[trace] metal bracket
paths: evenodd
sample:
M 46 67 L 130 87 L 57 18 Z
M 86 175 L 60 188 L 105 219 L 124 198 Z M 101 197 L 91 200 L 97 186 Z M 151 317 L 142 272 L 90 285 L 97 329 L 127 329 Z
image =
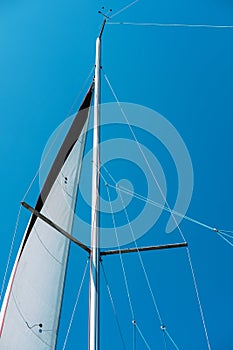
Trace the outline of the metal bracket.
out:
M 170 244 L 154 246 L 142 247 L 134 248 L 130 248 L 119 250 L 115 250 L 103 251 L 99 254 L 102 256 L 117 254 L 131 253 L 136 252 L 148 251 L 155 250 L 160 250 L 165 249 L 176 248 L 187 247 L 189 243 L 185 242 L 181 242 L 183 243 Z

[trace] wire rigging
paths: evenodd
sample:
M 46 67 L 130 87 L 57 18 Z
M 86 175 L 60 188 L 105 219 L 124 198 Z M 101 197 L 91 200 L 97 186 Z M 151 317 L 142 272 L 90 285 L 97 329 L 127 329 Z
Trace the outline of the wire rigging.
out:
M 145 278 L 147 285 L 148 288 L 151 295 L 152 301 L 154 305 L 155 309 L 157 315 L 162 329 L 163 325 L 163 321 L 161 315 L 159 311 L 158 305 L 155 298 L 148 275 L 146 271 L 144 263 L 139 250 L 137 252 L 139 259 Z M 138 249 L 137 243 L 135 237 L 129 217 L 126 209 L 125 204 L 121 195 L 121 193 L 119 193 L 119 194 L 121 201 L 122 207 L 124 211 L 127 221 L 128 226 L 129 226 L 132 237 L 134 243 L 136 248 Z M 136 346 L 136 335 L 135 330 L 137 330 L 148 348 L 150 349 L 150 348 L 137 324 L 133 317 L 133 320 L 134 329 L 133 340 L 135 348 Z M 111 214 L 114 215 L 112 210 L 112 206 L 110 200 L 110 195 L 108 187 L 106 180 L 103 175 L 99 170 L 100 175 L 103 179 L 107 187 L 107 188 L 109 203 L 111 207 Z M 116 182 L 113 177 L 106 168 L 107 167 L 103 167 L 108 174 L 114 183 L 116 184 Z M 164 338 L 164 345 L 166 350 L 166 342 Z M 115 222 L 115 218 L 114 221 L 114 230 L 116 230 Z M 118 248 L 120 251 L 119 242 L 118 244 Z M 131 316 L 134 317 L 134 314 Z M 174 343 L 175 344 L 174 340 L 172 340 Z
M 161 315 L 159 311 L 158 305 L 156 301 L 155 296 L 153 292 L 149 278 L 147 273 L 145 267 L 140 251 L 138 250 L 137 252 L 142 269 L 145 277 L 150 294 L 158 317 L 160 322 L 161 328 L 163 327 L 165 329 L 163 321 Z M 122 194 L 119 194 L 121 199 L 122 205 L 124 209 L 127 220 L 131 233 L 136 249 L 138 249 L 138 247 L 133 230 L 128 215 L 125 205 L 125 204 L 121 195 Z M 173 344 L 175 344 L 176 348 L 179 350 L 179 349 L 174 340 L 172 339 Z M 164 345 L 165 345 L 166 348 L 166 342 Z M 140 334 L 141 336 L 141 331 Z
M 176 219 L 176 218 L 172 212 L 166 197 L 161 188 L 156 177 L 151 168 L 149 163 L 137 138 L 119 101 L 113 88 L 108 78 L 104 72 L 104 76 L 114 97 L 125 120 L 139 149 L 142 156 L 145 161 L 152 176 L 160 192 L 166 205 L 169 210 L 179 232 L 181 237 L 185 243 L 186 240 L 182 231 Z M 190 252 L 188 247 L 187 246 L 186 250 L 190 267 L 197 298 L 201 317 L 205 335 L 208 348 L 208 350 L 211 350 L 211 348 L 208 334 L 205 320 L 198 289 L 196 279 L 192 262 Z
M 200 226 L 215 232 L 216 233 L 226 242 L 231 246 L 233 246 L 233 244 L 227 239 L 223 237 L 222 236 L 222 235 L 227 237 L 233 240 L 233 236 L 225 232 L 229 232 L 231 233 L 232 231 L 219 230 L 212 226 L 206 224 L 190 217 L 186 215 L 180 213 L 156 202 L 141 195 L 137 193 L 136 192 L 119 185 L 117 183 L 112 185 L 108 184 L 109 187 L 122 192 L 147 203 L 159 208 L 162 209 L 167 212 L 172 213 L 176 216 L 182 217 L 184 219 Z M 114 179 L 111 176 L 111 175 L 108 171 L 104 165 L 102 165 L 106 171 L 113 181 L 114 183 Z
M 143 341 L 147 348 L 148 349 L 150 350 L 151 349 L 144 336 L 141 330 L 135 321 L 135 327 L 140 335 Z
M 117 103 L 124 118 L 137 145 L 142 157 L 144 160 L 157 187 L 158 188 L 161 195 L 169 210 L 170 210 L 171 216 L 173 219 L 175 224 L 179 231 L 180 231 L 180 229 L 176 219 L 172 212 L 166 197 L 162 190 L 162 189 L 151 167 L 147 158 L 144 153 L 140 143 L 139 142 L 133 129 L 129 122 L 129 121 L 120 102 L 119 101 L 113 88 L 108 78 L 104 72 L 104 76 Z M 181 235 L 181 236 L 185 243 L 185 240 L 182 234 Z
M 124 281 L 128 299 L 129 304 L 131 313 L 132 320 L 136 319 L 135 318 L 135 315 L 134 310 L 132 305 L 131 296 L 130 294 L 128 282 L 124 265 L 122 257 L 121 250 L 117 233 L 116 224 L 112 206 L 109 190 L 108 186 L 106 184 L 107 193 L 110 207 L 112 219 L 115 234 L 118 247 L 120 253 L 119 255 L 122 269 L 123 273 Z
M 165 23 L 151 22 L 145 23 L 147 22 L 114 22 L 108 21 L 107 24 L 112 25 L 121 25 L 136 26 L 155 27 L 174 27 L 196 28 L 200 28 L 219 29 L 233 29 L 233 25 L 222 25 L 202 24 L 197 24 L 177 23 Z
M 147 198 L 137 193 L 136 192 L 119 185 L 114 186 L 109 184 L 109 187 L 111 187 L 124 193 L 134 197 L 135 198 L 145 202 L 154 206 L 162 209 L 167 212 L 172 213 L 177 216 L 181 217 L 187 220 L 197 224 L 205 228 L 215 231 L 215 228 L 206 224 L 203 223 L 197 220 L 187 216 L 169 208 L 166 206 L 162 205 L 155 201 Z
M 108 281 L 106 273 L 103 265 L 103 261 L 100 261 L 103 272 L 104 279 L 105 283 L 107 289 L 111 304 L 113 311 L 117 326 L 119 332 L 123 347 L 126 350 L 126 347 L 125 342 L 123 336 L 122 330 L 121 329 L 120 324 L 116 310 L 116 309 L 113 298 Z
M 216 233 L 220 236 L 218 237 L 220 237 L 231 246 L 233 247 L 233 243 L 231 242 L 225 237 L 222 235 L 226 235 L 226 234 L 219 232 Z
M 140 1 L 138 0 L 136 0 L 132 2 L 127 5 L 119 10 L 111 16 L 109 17 L 110 19 L 116 16 L 132 6 L 138 2 Z
M 15 227 L 11 243 L 10 248 L 9 254 L 8 255 L 7 262 L 6 266 L 2 283 L 1 287 L 0 300 L 1 302 L 3 294 L 6 282 L 7 275 L 9 270 L 10 262 L 12 257 L 15 241 L 16 236 L 19 224 L 20 217 L 21 213 L 22 205 L 21 203 L 20 206 L 17 216 Z
M 164 332 L 170 340 L 171 342 L 177 350 L 180 350 L 177 345 L 174 341 L 173 339 L 166 329 L 165 327 Z
M 121 193 L 120 194 L 120 198 L 124 211 L 127 221 L 131 234 L 133 240 L 136 248 L 137 250 L 138 257 L 144 274 L 147 284 L 148 288 L 150 292 L 153 303 L 159 320 L 161 325 L 163 324 L 162 318 L 156 301 L 151 285 L 148 275 L 146 271 L 145 267 L 141 254 L 138 249 L 138 247 L 133 230 L 131 223 L 129 219 L 128 213 L 125 206 Z
M 76 299 L 71 316 L 69 324 L 66 335 L 62 349 L 63 350 L 65 350 L 67 343 L 67 342 L 70 332 L 71 327 L 73 322 L 74 316 L 76 311 L 80 296 L 83 285 L 85 278 L 89 261 L 89 257 L 86 262 L 82 278 L 81 282 Z
M 122 270 L 124 279 L 125 286 L 128 299 L 129 307 L 130 307 L 131 317 L 132 320 L 135 320 L 135 315 L 131 299 L 131 297 L 128 282 L 124 265 L 121 252 L 116 226 L 115 219 L 114 215 L 111 201 L 110 196 L 108 185 L 107 187 L 106 185 L 108 197 L 111 213 L 113 225 L 118 247 L 120 253 L 119 254 L 121 265 Z M 133 326 L 133 349 L 135 350 L 136 344 L 134 344 L 134 324 Z M 101 175 L 101 173 L 99 170 L 99 174 Z

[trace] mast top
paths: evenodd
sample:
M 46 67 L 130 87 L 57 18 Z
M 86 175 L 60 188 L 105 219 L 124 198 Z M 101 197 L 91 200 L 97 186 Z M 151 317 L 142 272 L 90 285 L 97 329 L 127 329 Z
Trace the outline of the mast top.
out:
M 106 18 L 105 18 L 102 24 L 102 25 L 98 38 L 99 36 L 100 41 L 103 33 L 103 32 L 106 22 Z

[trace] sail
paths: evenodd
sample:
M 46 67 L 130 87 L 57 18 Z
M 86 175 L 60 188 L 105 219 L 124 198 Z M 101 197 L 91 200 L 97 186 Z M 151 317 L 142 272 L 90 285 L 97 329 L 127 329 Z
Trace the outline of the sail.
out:
M 13 268 L 1 310 L 0 323 L 0 350 L 46 350 L 55 348 L 61 307 L 64 283 L 70 241 L 45 222 L 33 215 L 32 215 L 28 225 Z M 55 159 L 39 196 L 35 209 L 69 233 L 71 234 L 80 173 L 89 113 L 92 94 L 92 86 L 91 86 Z

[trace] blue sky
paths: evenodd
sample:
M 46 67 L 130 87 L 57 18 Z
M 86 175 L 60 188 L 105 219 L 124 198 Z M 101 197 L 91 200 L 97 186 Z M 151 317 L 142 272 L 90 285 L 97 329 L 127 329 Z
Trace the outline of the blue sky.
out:
M 168 119 L 180 133 L 190 153 L 194 171 L 194 189 L 188 215 L 212 226 L 224 229 L 233 229 L 231 200 L 233 193 L 232 141 L 233 91 L 232 46 L 233 30 L 112 26 L 108 25 L 105 29 L 103 40 L 103 67 L 120 101 L 140 104 L 155 110 Z M 13 0 L 0 2 L 1 19 L 0 24 L 1 39 L 0 72 L 1 157 L 2 161 L 1 178 L 0 279 L 2 281 L 20 202 L 39 166 L 41 156 L 47 140 L 58 125 L 67 117 L 73 102 L 94 64 L 95 42 L 102 20 L 97 10 L 103 5 L 116 11 L 126 5 L 125 1 L 110 1 L 106 4 L 90 1 L 46 1 L 34 2 L 26 0 L 19 2 Z M 230 350 L 233 346 L 232 333 L 233 294 L 232 271 L 232 247 L 211 231 L 184 221 L 181 226 L 189 245 L 212 349 Z M 206 343 L 186 252 L 181 250 L 144 253 L 143 258 L 163 318 L 169 332 L 180 349 L 208 349 Z M 233 5 L 231 1 L 200 1 L 142 0 L 115 18 L 115 21 L 181 23 L 233 24 Z M 138 324 L 152 349 L 163 348 L 163 337 L 137 256 L 126 256 L 124 260 Z M 132 348 L 132 332 L 131 317 L 118 257 L 105 257 L 104 264 L 122 327 L 127 349 Z M 64 304 L 58 349 L 62 349 L 65 331 L 81 279 L 86 260 L 85 254 L 76 247 L 71 250 L 71 262 L 68 273 L 66 294 L 69 300 Z M 121 344 L 103 279 L 102 278 L 103 296 L 101 300 L 101 349 L 121 349 Z M 68 343 L 66 349 L 86 348 L 87 296 L 88 284 L 86 279 Z M 137 244 L 143 245 L 179 239 L 177 232 L 168 237 L 164 232 L 168 216 L 163 215 L 155 226 Z M 178 179 L 173 172 L 166 174 L 169 188 L 168 200 L 174 203 Z M 21 219 L 14 249 L 16 253 L 28 217 L 25 211 Z M 113 102 L 114 98 L 103 78 L 102 102 Z M 37 183 L 27 197 L 30 204 L 34 204 L 39 191 Z M 167 169 L 172 169 L 163 151 L 158 148 L 161 164 L 168 162 Z M 145 349 L 144 345 L 137 333 L 138 349 Z M 168 341 L 168 349 L 176 348 Z M 80 103 L 85 92 L 78 97 Z M 78 281 L 74 285 L 75 275 Z

